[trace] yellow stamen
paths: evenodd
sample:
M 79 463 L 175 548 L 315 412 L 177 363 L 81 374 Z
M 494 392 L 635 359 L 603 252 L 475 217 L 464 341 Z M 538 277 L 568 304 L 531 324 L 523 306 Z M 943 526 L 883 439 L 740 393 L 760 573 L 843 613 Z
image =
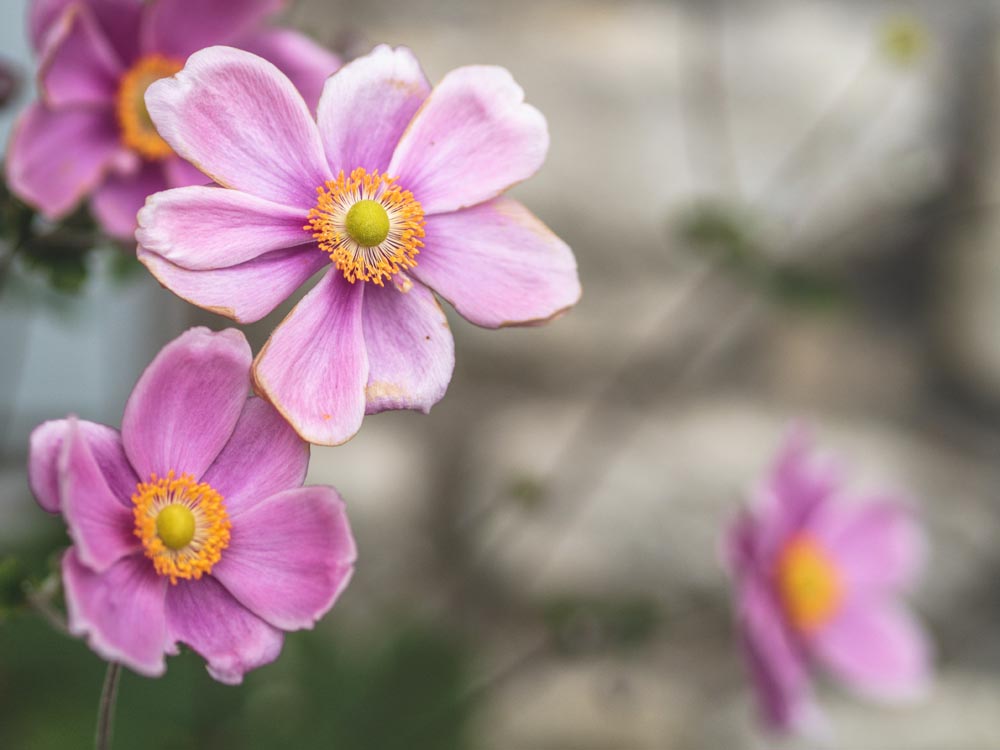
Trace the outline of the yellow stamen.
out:
M 303 228 L 311 232 L 321 248 L 350 282 L 370 281 L 380 286 L 403 270 L 417 266 L 415 258 L 423 244 L 424 230 L 424 215 L 422 207 L 409 191 L 405 191 L 395 184 L 395 178 L 382 175 L 375 169 L 370 175 L 364 168 L 356 168 L 346 179 L 342 170 L 336 178 L 317 188 L 317 204 L 308 214 L 309 223 Z
M 779 556 L 777 570 L 777 579 L 782 602 L 789 618 L 796 628 L 804 632 L 813 631 L 828 622 L 838 611 L 843 600 L 843 585 L 841 575 L 834 562 L 816 540 L 808 535 L 799 535 L 790 540 Z
M 169 577 L 173 585 L 180 579 L 197 579 L 210 572 L 229 543 L 231 526 L 221 495 L 208 484 L 195 482 L 192 476 L 186 474 L 176 478 L 172 470 L 164 479 L 153 474 L 149 482 L 139 484 L 133 497 L 135 525 L 135 535 L 141 540 L 147 557 L 151 559 L 158 574 Z
M 162 160 L 174 152 L 157 132 L 146 107 L 144 96 L 149 86 L 156 81 L 173 75 L 182 69 L 184 65 L 183 61 L 154 54 L 142 58 L 121 78 L 117 99 L 117 115 L 121 131 L 121 138 L 124 145 L 149 160 Z

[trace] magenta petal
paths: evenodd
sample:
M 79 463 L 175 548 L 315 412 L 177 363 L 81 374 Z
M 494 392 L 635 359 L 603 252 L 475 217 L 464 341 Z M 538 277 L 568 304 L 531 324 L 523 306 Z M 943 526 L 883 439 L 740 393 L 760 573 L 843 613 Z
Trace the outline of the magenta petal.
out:
M 142 45 L 145 53 L 158 53 L 182 59 L 203 48 L 214 45 L 231 43 L 257 26 L 269 16 L 280 10 L 286 0 L 155 0 L 146 12 L 142 30 Z
M 347 175 L 356 167 L 385 172 L 398 142 L 414 114 L 430 93 L 430 87 L 416 59 L 408 49 L 380 45 L 367 55 L 350 62 L 327 81 L 319 106 L 317 118 L 329 165 L 335 173 L 341 170 Z
M 269 400 L 304 439 L 315 444 L 337 445 L 351 438 L 360 427 L 365 413 L 365 386 L 368 380 L 369 368 L 362 328 L 362 304 L 365 284 L 348 282 L 339 271 L 333 270 L 325 275 L 299 303 L 273 333 L 254 363 L 253 375 L 256 391 Z
M 154 473 L 161 477 L 172 471 L 179 475 L 190 474 L 199 479 L 214 461 L 232 434 L 248 395 L 251 350 L 243 334 L 235 329 L 213 332 L 205 328 L 192 328 L 166 345 L 146 369 L 133 390 L 125 407 L 122 429 L 123 444 L 132 465 L 144 481 Z
M 204 481 L 222 494 L 229 517 L 234 518 L 272 495 L 285 490 L 300 487 L 305 479 L 310 454 L 309 445 L 303 441 L 272 406 L 261 398 L 252 398 L 247 401 L 231 438 L 214 463 L 205 474 Z
M 16 194 L 51 219 L 58 219 L 71 211 L 85 194 L 91 191 L 104 177 L 120 150 L 118 131 L 112 109 L 77 108 L 55 112 L 36 102 L 27 108 L 18 120 L 10 143 L 6 168 L 8 184 Z
M 273 625 L 284 630 L 308 629 L 331 608 L 351 577 L 356 551 L 342 502 L 332 487 L 314 486 L 290 490 L 273 496 L 234 519 L 230 543 L 212 573 L 243 605 Z
M 70 430 L 70 420 L 65 419 L 45 422 L 31 432 L 28 470 L 30 487 L 39 503 L 46 510 L 53 513 L 60 511 L 60 497 L 58 467 L 63 444 Z M 82 420 L 75 420 L 79 438 L 86 442 L 111 492 L 124 507 L 131 507 L 131 495 L 135 492 L 138 480 L 126 457 L 118 431 L 106 426 Z
M 122 557 L 140 551 L 140 542 L 134 533 L 135 523 L 130 507 L 109 487 L 102 470 L 76 420 L 71 417 L 63 442 L 58 469 L 60 484 L 61 509 L 74 542 L 78 560 L 96 572 L 103 572 Z
M 274 203 L 247 193 L 205 186 L 193 186 L 168 190 L 150 196 L 138 217 L 139 229 L 135 236 L 140 245 L 171 263 L 193 271 L 234 266 L 270 252 L 300 245 L 310 239 L 310 234 L 303 229 L 307 217 L 304 211 Z
M 193 185 L 207 185 L 212 183 L 211 179 L 190 163 L 174 155 L 166 159 L 162 162 L 167 182 L 167 186 L 171 188 L 185 187 Z
M 47 42 L 44 56 L 40 64 L 38 78 L 41 92 L 46 104 L 52 107 L 79 105 L 88 106 L 110 106 L 114 104 L 119 82 L 124 69 L 121 61 L 100 30 L 89 7 L 81 4 L 72 6 L 71 10 L 62 16 Z
M 137 173 L 129 175 L 111 174 L 107 180 L 94 191 L 91 200 L 92 211 L 104 230 L 109 234 L 123 240 L 132 240 L 136 229 L 136 217 L 148 197 L 167 188 L 163 167 L 157 163 L 145 162 Z
M 36 53 L 41 51 L 45 48 L 48 36 L 54 29 L 62 13 L 73 3 L 78 0 L 33 0 L 28 6 L 28 28 L 32 46 Z
M 240 684 L 245 673 L 275 660 L 280 653 L 283 642 L 283 634 L 246 609 L 220 584 L 209 575 L 197 581 L 182 581 L 168 588 L 166 600 L 167 625 L 172 639 L 185 643 L 206 659 L 209 673 L 218 681 L 232 685 Z
M 78 636 L 86 636 L 90 647 L 106 660 L 119 662 L 141 674 L 152 677 L 160 676 L 165 672 L 164 655 L 170 647 L 166 627 L 165 598 L 168 579 L 157 575 L 150 560 L 139 554 L 122 558 L 104 573 L 96 573 L 81 563 L 72 547 L 63 557 L 62 568 L 70 632 Z
M 546 121 L 540 112 L 523 101 L 523 92 L 506 69 L 490 66 L 469 66 L 448 73 L 434 89 L 401 138 L 392 158 L 389 171 L 405 189 L 412 191 L 427 215 L 455 210 L 480 203 L 495 197 L 514 184 L 534 174 L 543 163 L 549 143 Z
M 454 367 L 454 342 L 445 317 L 433 294 L 424 285 L 412 283 L 408 292 L 401 292 L 391 282 L 384 287 L 369 285 L 365 290 L 363 312 L 364 339 L 370 368 L 366 389 L 367 413 L 371 414 L 390 409 L 416 409 L 426 413 L 446 392 Z
M 255 33 L 249 37 L 240 39 L 236 45 L 273 63 L 292 81 L 312 111 L 316 110 L 325 82 L 341 65 L 341 59 L 305 35 L 292 30 L 274 28 Z
M 158 131 L 174 150 L 219 184 L 307 211 L 316 203 L 316 189 L 331 178 L 317 128 L 306 103 L 288 79 L 274 65 L 250 53 L 226 47 L 212 47 L 192 54 L 183 70 L 173 77 L 159 80 L 148 88 L 146 96 L 147 107 Z
M 179 267 L 140 247 L 137 256 L 161 284 L 183 299 L 205 309 L 243 323 L 253 323 L 268 314 L 318 271 L 329 266 L 329 258 L 314 243 L 271 253 L 233 267 L 202 271 L 192 271 Z
M 93 13 L 102 32 L 121 60 L 128 63 L 137 57 L 138 49 L 139 23 L 144 0 L 87 0 L 86 5 Z M 56 28 L 61 15 L 71 5 L 80 4 L 80 0 L 33 0 L 29 4 L 29 32 L 34 50 L 39 52 L 45 49 L 49 32 Z
M 924 631 L 912 616 L 901 607 L 892 603 L 874 600 L 856 599 L 836 618 L 813 635 L 812 644 L 819 659 L 837 676 L 861 694 L 886 700 L 910 700 L 922 696 L 929 687 L 931 668 L 931 646 Z
M 425 244 L 418 257 L 414 275 L 454 305 L 458 312 L 475 324 L 490 328 L 537 323 L 550 319 L 575 304 L 582 294 L 575 261 L 571 249 L 517 201 L 503 198 L 457 212 L 427 217 Z

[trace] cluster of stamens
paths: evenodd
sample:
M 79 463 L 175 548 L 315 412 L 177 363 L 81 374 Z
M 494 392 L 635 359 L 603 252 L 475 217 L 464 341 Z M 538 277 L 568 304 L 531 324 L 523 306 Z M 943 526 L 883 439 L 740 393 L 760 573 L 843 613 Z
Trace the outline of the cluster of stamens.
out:
M 141 58 L 122 78 L 119 85 L 116 107 L 117 116 L 121 132 L 122 143 L 148 160 L 163 160 L 174 152 L 156 130 L 145 104 L 145 93 L 149 86 L 156 81 L 173 75 L 183 68 L 183 61 L 155 54 Z
M 221 560 L 222 551 L 229 545 L 231 525 L 221 495 L 208 484 L 195 482 L 191 475 L 185 474 L 177 478 L 172 470 L 162 479 L 154 473 L 149 482 L 139 483 L 132 499 L 134 506 L 135 534 L 142 542 L 146 556 L 151 559 L 158 574 L 169 577 L 173 585 L 180 579 L 199 579 Z
M 804 632 L 814 631 L 832 619 L 839 609 L 843 599 L 843 582 L 837 566 L 817 540 L 806 534 L 802 534 L 790 539 L 779 556 L 777 567 L 777 582 L 782 601 L 788 618 L 797 629 Z
M 311 232 L 321 248 L 350 282 L 369 281 L 381 286 L 399 272 L 416 266 L 416 258 L 424 236 L 424 214 L 421 204 L 413 198 L 412 193 L 401 189 L 393 178 L 373 170 L 370 174 L 363 168 L 356 168 L 346 178 L 342 170 L 336 178 L 317 188 L 318 197 L 316 206 L 310 211 L 305 229 Z

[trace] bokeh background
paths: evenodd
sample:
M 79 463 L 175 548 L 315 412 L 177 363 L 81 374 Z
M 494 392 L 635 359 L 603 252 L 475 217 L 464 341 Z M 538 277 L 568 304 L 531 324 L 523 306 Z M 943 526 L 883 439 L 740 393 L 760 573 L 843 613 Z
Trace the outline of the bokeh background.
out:
M 788 422 L 802 419 L 854 469 L 857 486 L 905 488 L 928 523 L 933 555 L 914 603 L 938 641 L 938 681 L 932 694 L 918 706 L 874 707 L 826 685 L 820 690 L 838 750 L 985 750 L 1000 738 L 1000 497 L 1000 4 L 990 1 L 902 3 L 877 0 L 507 0 L 300 0 L 287 19 L 349 57 L 381 41 L 413 47 L 432 81 L 459 64 L 494 63 L 508 67 L 549 121 L 553 145 L 542 173 L 513 191 L 576 250 L 585 291 L 578 308 L 546 328 L 484 332 L 451 315 L 459 359 L 448 395 L 430 414 L 379 414 L 345 447 L 313 449 L 310 481 L 336 484 L 347 500 L 362 555 L 352 587 L 313 633 L 291 635 L 280 662 L 254 672 L 238 690 L 215 684 L 190 653 L 172 661 L 165 679 L 123 679 L 116 736 L 117 748 L 337 748 L 341 750 L 735 750 L 809 746 L 760 733 L 733 635 L 727 585 L 715 551 L 720 530 L 767 464 Z M 71 412 L 116 426 L 133 381 L 162 344 L 192 323 L 225 328 L 226 321 L 186 306 L 141 273 L 125 273 L 113 250 L 94 256 L 80 294 L 55 293 L 32 267 L 11 266 L 0 290 L 0 654 L 0 747 L 33 750 L 88 746 L 104 667 L 83 643 L 63 637 L 23 602 L 25 576 L 36 602 L 50 594 L 41 584 L 65 540 L 62 524 L 35 507 L 25 481 L 26 437 L 35 423 Z M 0 4 L 0 57 L 32 76 L 24 29 L 25 0 Z M 2 135 L 32 92 L 28 85 L 0 115 Z M 247 331 L 258 348 L 289 306 Z

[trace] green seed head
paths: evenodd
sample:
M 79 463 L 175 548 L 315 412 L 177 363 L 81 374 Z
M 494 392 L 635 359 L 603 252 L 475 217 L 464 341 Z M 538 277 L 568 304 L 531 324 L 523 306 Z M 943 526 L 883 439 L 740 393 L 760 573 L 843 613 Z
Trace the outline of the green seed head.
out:
M 361 247 L 375 247 L 384 241 L 388 235 L 390 227 L 389 217 L 384 207 L 376 201 L 367 199 L 356 202 L 348 211 L 345 220 L 346 231 Z
M 157 535 L 166 546 L 173 550 L 179 550 L 187 546 L 193 538 L 195 533 L 195 521 L 194 514 L 186 505 L 173 504 L 161 509 L 156 518 L 156 527 Z

